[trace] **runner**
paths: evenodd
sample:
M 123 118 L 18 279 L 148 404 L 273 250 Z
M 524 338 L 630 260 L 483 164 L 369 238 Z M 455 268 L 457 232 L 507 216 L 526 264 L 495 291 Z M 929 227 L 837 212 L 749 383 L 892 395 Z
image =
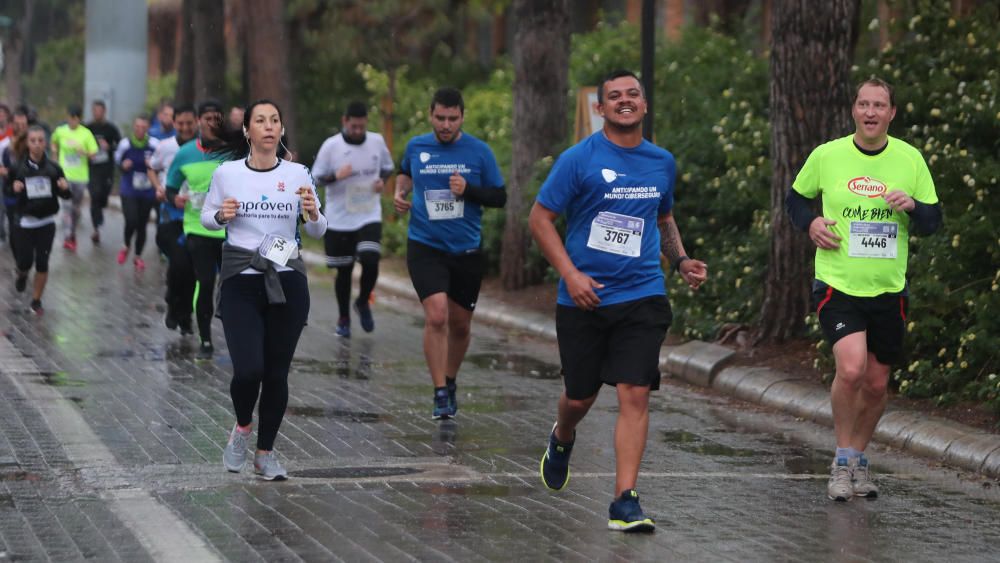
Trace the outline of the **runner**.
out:
M 858 86 L 852 108 L 856 131 L 851 135 L 825 143 L 812 151 L 796 178 L 785 202 L 793 224 L 808 234 L 816 247 L 813 297 L 823 334 L 832 347 L 836 368 L 831 397 L 836 444 L 827 491 L 830 500 L 849 501 L 855 496 L 874 498 L 879 495 L 865 451 L 887 404 L 890 367 L 901 360 L 909 298 L 906 276 L 909 236 L 933 234 L 942 225 L 942 214 L 932 177 L 918 149 L 886 133 L 897 111 L 892 87 L 880 79 L 869 79 Z M 809 201 L 822 194 L 822 216 L 814 215 Z
M 0 220 L 6 225 L 10 249 L 16 260 L 17 256 L 17 232 L 19 228 L 19 218 L 17 214 L 17 198 L 13 190 L 13 167 L 27 156 L 27 138 L 28 122 L 27 113 L 24 107 L 18 107 L 14 113 L 12 128 L 13 132 L 9 142 L 0 155 L 0 182 L 2 188 L 5 217 Z
M 604 384 L 616 386 L 618 413 L 614 436 L 616 460 L 615 500 L 610 504 L 608 529 L 630 532 L 653 531 L 656 523 L 643 512 L 635 489 L 648 432 L 650 391 L 659 388 L 660 374 L 658 365 L 661 346 L 673 317 L 666 295 L 660 259 L 662 254 L 694 290 L 708 277 L 705 263 L 687 257 L 672 213 L 676 165 L 672 154 L 643 139 L 641 126 L 647 107 L 641 84 L 632 72 L 621 70 L 610 73 L 598 88 L 598 110 L 604 119 L 603 129 L 561 154 L 541 189 L 529 217 L 530 230 L 544 255 L 561 276 L 556 315 L 556 328 L 565 387 L 558 404 L 558 414 L 539 468 L 544 485 L 553 490 L 562 490 L 569 481 L 569 462 L 579 422 L 586 416 Z M 555 219 L 565 212 L 567 224 L 565 246 L 556 228 Z
M 20 225 L 15 289 L 19 292 L 25 291 L 30 268 L 35 268 L 31 309 L 36 315 L 42 315 L 44 311 L 41 299 L 43 295 L 48 276 L 48 261 L 55 235 L 56 214 L 60 211 L 57 197 L 67 199 L 71 198 L 70 186 L 59 166 L 46 157 L 46 133 L 41 127 L 31 126 L 27 133 L 28 156 L 16 166 L 13 175 L 13 190 L 17 196 L 17 206 Z
M 156 192 L 156 198 L 160 203 L 160 219 L 157 226 L 156 242 L 159 249 L 168 260 L 166 279 L 166 302 L 165 325 L 172 330 L 179 328 L 182 334 L 192 334 L 193 301 L 196 281 L 190 256 L 187 251 L 183 227 L 184 211 L 166 201 L 166 174 L 181 146 L 193 140 L 197 135 L 197 122 L 194 108 L 188 104 L 175 107 L 174 122 L 176 135 L 160 142 L 151 157 L 147 175 Z
M 89 180 L 89 160 L 98 154 L 98 145 L 91 131 L 81 124 L 82 111 L 79 106 L 68 106 L 68 123 L 56 128 L 52 135 L 51 143 L 54 158 L 61 167 L 69 183 L 72 197 L 68 206 L 64 206 L 63 220 L 64 236 L 64 248 L 73 252 L 77 249 L 76 233 L 81 213 L 81 205 Z
M 384 180 L 392 174 L 394 167 L 382 135 L 367 130 L 367 108 L 362 102 L 351 102 L 344 113 L 341 133 L 327 139 L 318 152 L 313 171 L 316 178 L 326 184 L 326 209 L 329 216 L 325 242 L 328 268 L 337 268 L 335 292 L 339 308 L 339 318 L 335 333 L 343 337 L 350 337 L 350 299 L 354 261 L 361 262 L 361 278 L 359 295 L 354 305 L 364 332 L 374 331 L 374 321 L 369 301 L 377 280 L 381 248 L 381 212 L 380 195 L 384 187 Z
M 112 159 L 112 153 L 118 146 L 122 137 L 117 127 L 106 120 L 106 107 L 104 101 L 97 100 L 92 103 L 92 112 L 93 120 L 86 125 L 95 137 L 99 149 L 96 155 L 90 160 L 90 179 L 89 184 L 91 220 L 94 227 L 91 239 L 95 244 L 100 242 L 100 228 L 104 222 L 103 212 L 108 203 L 108 198 L 111 192 L 115 170 L 115 164 Z
M 457 414 L 457 375 L 470 341 L 471 320 L 479 292 L 484 268 L 480 236 L 483 207 L 502 207 L 506 202 L 506 192 L 502 176 L 493 153 L 485 143 L 461 130 L 464 117 L 464 102 L 459 90 L 443 87 L 435 93 L 430 104 L 430 121 L 434 132 L 415 137 L 407 144 L 396 183 L 394 202 L 397 212 L 404 213 L 412 209 L 408 232 L 407 263 L 411 279 L 425 313 L 424 351 L 434 388 L 432 418 L 447 419 Z M 412 190 L 414 195 L 412 203 L 406 199 Z
M 149 131 L 150 136 L 158 140 L 163 140 L 175 136 L 174 115 L 174 108 L 172 104 L 168 102 L 162 103 L 157 111 L 155 123 L 152 124 Z
M 211 324 L 214 311 L 214 290 L 217 272 L 221 262 L 221 249 L 225 232 L 205 229 L 200 220 L 201 209 L 208 191 L 212 175 L 225 157 L 212 149 L 218 149 L 220 145 L 219 135 L 222 123 L 221 105 L 213 100 L 201 102 L 198 107 L 199 137 L 193 142 L 186 143 L 179 149 L 169 169 L 166 179 L 168 201 L 184 211 L 183 228 L 187 248 L 198 284 L 197 291 L 196 316 L 200 340 L 197 358 L 204 360 L 211 359 L 214 353 L 211 335 Z
M 124 234 L 124 245 L 117 255 L 118 265 L 124 264 L 128 256 L 133 235 L 135 235 L 135 247 L 134 266 L 137 271 L 142 271 L 146 266 L 141 256 L 144 249 L 150 212 L 156 204 L 156 193 L 147 173 L 147 163 L 160 142 L 148 135 L 149 123 L 147 117 L 139 116 L 134 119 L 132 132 L 130 136 L 121 140 L 115 153 L 115 162 L 121 167 L 122 173 L 120 188 L 123 215 L 125 219 Z
M 255 472 L 265 480 L 283 480 L 288 476 L 273 448 L 288 401 L 288 373 L 298 340 L 307 319 L 310 303 L 305 266 L 299 253 L 298 221 L 304 221 L 304 229 L 311 237 L 321 238 L 326 229 L 326 219 L 321 213 L 310 173 L 304 166 L 278 158 L 279 141 L 284 132 L 278 106 L 267 99 L 251 103 L 245 114 L 243 129 L 246 141 L 232 156 L 236 159 L 223 164 L 215 171 L 200 219 L 204 227 L 214 230 L 225 229 L 227 241 L 224 248 L 220 292 L 220 310 L 227 343 L 233 362 L 233 377 L 229 388 L 237 418 L 223 455 L 224 466 L 229 471 L 240 472 L 245 464 L 254 408 L 259 396 L 259 423 L 254 464 Z

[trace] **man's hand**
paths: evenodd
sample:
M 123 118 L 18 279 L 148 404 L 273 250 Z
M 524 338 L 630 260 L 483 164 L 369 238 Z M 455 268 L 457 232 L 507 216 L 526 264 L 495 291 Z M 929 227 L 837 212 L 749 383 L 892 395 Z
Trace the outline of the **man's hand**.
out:
M 702 261 L 688 258 L 682 261 L 678 268 L 678 270 L 681 276 L 691 289 L 697 290 L 699 286 L 707 280 L 707 265 Z
M 228 222 L 235 218 L 238 206 L 238 202 L 235 198 L 229 197 L 230 198 L 225 198 L 219 211 L 219 214 L 223 222 Z
M 122 170 L 126 171 L 126 172 L 131 170 L 133 166 L 133 163 L 131 159 L 124 159 L 122 162 L 121 166 Z
M 68 182 L 65 177 L 62 177 L 57 180 L 56 184 L 59 189 L 63 191 L 65 191 L 69 190 L 70 186 Z
M 103 138 L 99 138 L 98 141 L 99 146 L 102 151 L 107 151 L 109 148 L 109 143 Z
M 374 193 L 381 194 L 383 191 L 385 185 L 383 179 L 379 178 L 373 183 L 372 187 Z
M 179 194 L 174 197 L 174 204 L 176 208 L 181 209 L 185 209 L 187 203 L 189 199 L 189 196 Z
M 809 227 L 809 234 L 810 238 L 818 248 L 830 250 L 839 248 L 839 242 L 841 238 L 832 232 L 829 228 L 837 222 L 820 216 L 813 220 Z
M 165 190 L 161 188 L 157 188 L 156 191 L 156 199 L 158 202 L 162 202 L 166 201 L 166 192 Z
M 15 193 L 19 193 L 23 191 L 25 187 L 25 183 L 19 180 L 15 180 L 13 183 L 13 189 Z
M 573 273 L 565 277 L 566 287 L 571 298 L 578 307 L 585 310 L 593 310 L 599 305 L 600 299 L 593 290 L 596 289 L 602 289 L 606 286 L 597 282 L 589 276 L 576 269 Z
M 0 166 L 0 177 L 7 177 L 8 173 L 9 173 L 8 168 L 4 167 L 5 166 Z
M 348 177 L 352 174 L 353 170 L 352 165 L 348 163 L 336 171 L 335 178 L 338 181 L 342 180 Z
M 888 205 L 895 211 L 902 211 L 907 212 L 912 211 L 915 207 L 915 203 L 914 199 L 901 190 L 892 190 L 882 196 Z
M 461 176 L 457 170 L 449 177 L 449 189 L 455 196 L 459 197 L 463 196 L 467 185 L 466 180 Z

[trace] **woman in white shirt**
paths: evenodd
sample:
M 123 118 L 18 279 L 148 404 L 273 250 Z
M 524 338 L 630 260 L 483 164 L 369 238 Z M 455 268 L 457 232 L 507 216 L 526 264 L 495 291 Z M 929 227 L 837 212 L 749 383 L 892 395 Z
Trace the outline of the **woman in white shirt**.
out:
M 227 229 L 220 276 L 219 311 L 234 366 L 230 390 L 237 419 L 224 452 L 223 460 L 227 471 L 240 472 L 247 460 L 253 410 L 259 396 L 259 422 L 254 464 L 255 472 L 266 480 L 283 480 L 288 476 L 274 453 L 273 445 L 287 405 L 289 368 L 298 340 L 307 318 L 310 304 L 304 264 L 299 254 L 299 222 L 310 237 L 323 238 L 328 222 L 320 212 L 311 175 L 306 167 L 277 157 L 284 133 L 279 106 L 268 100 L 259 100 L 249 105 L 244 115 L 243 133 L 247 143 L 232 152 L 233 159 L 216 168 L 201 214 L 201 222 L 207 229 Z

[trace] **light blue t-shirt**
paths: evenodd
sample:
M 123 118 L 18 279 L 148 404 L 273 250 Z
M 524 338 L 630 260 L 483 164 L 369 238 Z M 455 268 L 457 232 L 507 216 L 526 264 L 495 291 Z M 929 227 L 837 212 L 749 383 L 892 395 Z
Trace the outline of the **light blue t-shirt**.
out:
M 575 267 L 606 287 L 595 290 L 603 306 L 627 302 L 655 295 L 665 295 L 664 279 L 660 261 L 660 239 L 656 218 L 672 211 L 676 164 L 671 153 L 645 140 L 635 148 L 624 148 L 611 143 L 602 132 L 597 132 L 560 155 L 539 193 L 537 200 L 541 206 L 567 217 L 566 250 Z M 574 306 L 564 280 L 559 281 L 558 304 Z
M 481 229 L 482 207 L 478 204 L 452 195 L 449 188 L 449 177 L 457 170 L 471 187 L 500 188 L 504 186 L 503 177 L 492 151 L 484 142 L 464 132 L 458 140 L 448 144 L 441 144 L 432 133 L 414 137 L 408 143 L 400 165 L 400 172 L 413 179 L 412 207 L 408 234 L 408 238 L 453 254 L 460 254 L 477 250 L 481 242 Z

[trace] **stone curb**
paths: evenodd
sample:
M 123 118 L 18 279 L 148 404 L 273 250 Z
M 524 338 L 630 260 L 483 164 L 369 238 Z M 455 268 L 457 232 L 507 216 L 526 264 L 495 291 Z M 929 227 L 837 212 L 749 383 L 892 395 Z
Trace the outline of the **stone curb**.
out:
M 677 346 L 664 346 L 659 365 L 673 377 L 694 385 L 712 388 L 744 400 L 769 406 L 799 417 L 832 427 L 832 413 L 827 389 L 796 377 L 766 368 L 727 365 L 735 354 L 731 349 L 711 343 L 693 341 Z M 911 412 L 891 411 L 885 414 L 876 429 L 875 439 L 884 444 L 994 478 L 1000 477 L 1000 437 L 940 418 Z M 477 305 L 475 318 L 501 327 L 556 340 L 554 317 L 531 312 L 518 311 L 483 297 Z M 414 299 L 415 295 L 409 280 L 383 272 L 379 277 L 377 288 L 399 297 Z M 307 264 L 325 267 L 325 257 L 310 251 L 303 251 L 303 257 Z

